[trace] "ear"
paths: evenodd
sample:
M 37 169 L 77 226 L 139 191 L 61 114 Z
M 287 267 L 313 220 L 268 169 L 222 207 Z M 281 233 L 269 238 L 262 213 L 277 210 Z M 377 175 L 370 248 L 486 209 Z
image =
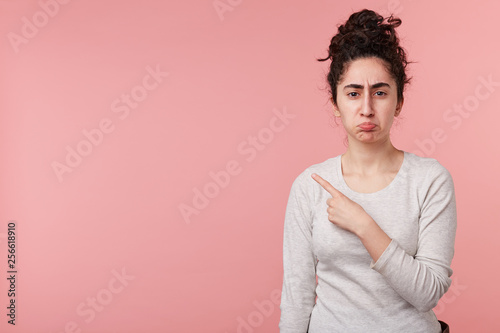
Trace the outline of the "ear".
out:
M 333 97 L 331 97 L 330 100 L 332 104 L 333 110 L 333 112 L 336 117 L 340 117 L 341 115 L 339 110 L 338 107 L 333 100 Z
M 394 116 L 397 117 L 400 113 L 402 109 L 404 103 L 404 99 L 403 99 L 397 104 Z

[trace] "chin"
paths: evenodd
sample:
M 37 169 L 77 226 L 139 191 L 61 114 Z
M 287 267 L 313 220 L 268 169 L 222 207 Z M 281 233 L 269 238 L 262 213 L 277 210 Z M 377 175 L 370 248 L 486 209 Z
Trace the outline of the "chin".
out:
M 377 133 L 369 132 L 362 132 L 357 135 L 357 139 L 360 141 L 375 141 L 378 139 L 378 135 L 375 134 Z

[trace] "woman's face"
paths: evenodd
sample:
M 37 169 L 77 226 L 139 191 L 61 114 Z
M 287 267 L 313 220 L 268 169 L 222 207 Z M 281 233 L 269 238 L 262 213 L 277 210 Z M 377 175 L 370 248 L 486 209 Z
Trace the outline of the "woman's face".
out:
M 350 144 L 353 140 L 367 143 L 382 142 L 388 140 L 394 117 L 398 115 L 401 109 L 403 101 L 398 104 L 396 83 L 384 65 L 384 60 L 374 57 L 354 60 L 350 63 L 346 72 L 337 86 L 337 105 L 333 104 L 335 116 L 340 117 L 347 133 Z

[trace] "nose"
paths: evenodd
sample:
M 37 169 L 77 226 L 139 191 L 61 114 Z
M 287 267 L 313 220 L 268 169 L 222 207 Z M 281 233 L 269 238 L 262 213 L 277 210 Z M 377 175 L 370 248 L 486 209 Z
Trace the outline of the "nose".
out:
M 373 115 L 374 114 L 372 102 L 373 102 L 371 97 L 370 94 L 365 94 L 365 98 L 363 99 L 363 103 L 361 107 L 361 115 L 368 117 Z

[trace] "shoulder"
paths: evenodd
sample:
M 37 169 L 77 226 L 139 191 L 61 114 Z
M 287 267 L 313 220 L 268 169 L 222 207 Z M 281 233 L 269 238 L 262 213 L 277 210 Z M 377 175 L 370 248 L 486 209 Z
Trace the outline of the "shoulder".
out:
M 316 196 L 316 192 L 320 190 L 316 181 L 312 178 L 312 174 L 315 173 L 319 175 L 326 180 L 335 185 L 336 171 L 336 164 L 341 155 L 337 155 L 339 156 L 329 158 L 321 162 L 315 163 L 304 169 L 297 175 L 293 182 L 292 186 L 292 190 L 301 192 L 306 193 L 310 196 L 314 197 Z
M 312 179 L 311 175 L 314 173 L 321 175 L 325 180 L 328 180 L 328 174 L 333 174 L 335 170 L 335 164 L 340 157 L 340 155 L 329 158 L 321 162 L 311 165 L 303 170 L 300 174 L 296 177 L 295 182 L 316 184 L 316 182 Z M 308 181 L 311 180 L 312 182 Z
M 423 206 L 432 202 L 439 201 L 446 202 L 453 199 L 455 191 L 453 179 L 448 169 L 441 164 L 437 159 L 428 157 L 421 157 L 411 153 L 407 153 L 409 163 L 407 171 L 416 189 L 419 200 Z
M 422 181 L 422 183 L 431 182 L 436 179 L 447 179 L 448 181 L 452 181 L 452 177 L 448 169 L 441 164 L 437 159 L 429 157 L 422 157 L 412 153 L 405 152 L 408 160 L 408 165 L 407 170 L 410 175 L 418 180 Z

